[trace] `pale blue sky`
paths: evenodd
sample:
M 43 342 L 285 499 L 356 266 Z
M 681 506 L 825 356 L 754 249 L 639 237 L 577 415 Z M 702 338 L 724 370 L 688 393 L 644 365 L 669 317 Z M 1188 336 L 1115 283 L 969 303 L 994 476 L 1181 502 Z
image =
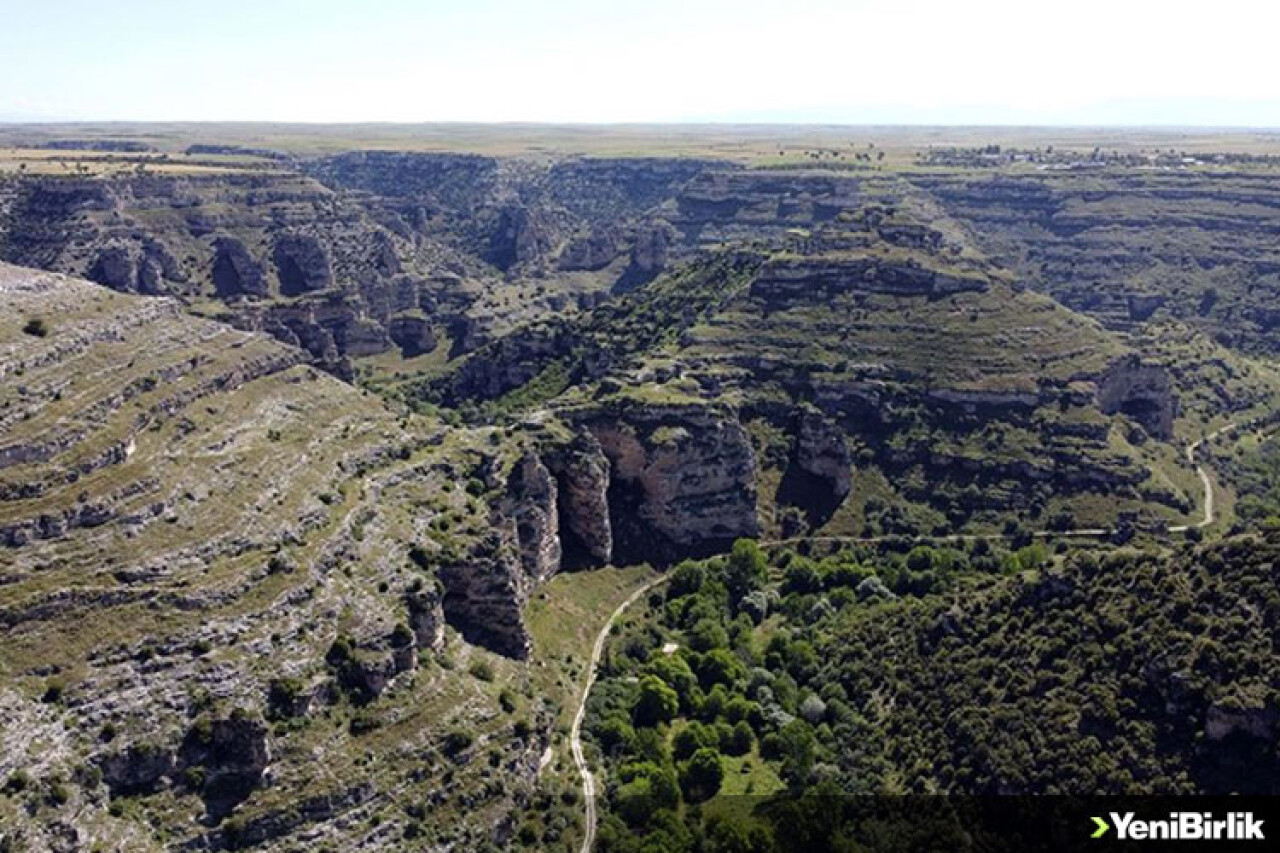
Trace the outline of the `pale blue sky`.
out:
M 849 123 L 1068 123 L 1280 126 L 1280 84 L 1274 42 L 1280 23 L 1280 4 L 1250 0 L 1187 4 L 1166 0 L 1079 0 L 1049 4 L 1026 0 L 631 0 L 523 0 L 365 0 L 200 0 L 0 0 L 1 119 L 347 121 L 779 121 Z

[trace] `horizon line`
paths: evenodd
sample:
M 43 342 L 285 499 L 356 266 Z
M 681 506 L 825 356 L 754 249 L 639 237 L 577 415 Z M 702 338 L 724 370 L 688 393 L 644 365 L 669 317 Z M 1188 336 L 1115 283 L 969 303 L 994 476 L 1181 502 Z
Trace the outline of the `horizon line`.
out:
M 417 127 L 569 128 L 588 129 L 631 128 L 731 128 L 921 129 L 1144 130 L 1169 131 L 1211 131 L 1280 133 L 1280 125 L 1153 123 L 1130 123 L 942 122 L 825 122 L 752 120 L 742 121 L 709 119 L 705 120 L 602 121 L 512 120 L 474 120 L 458 119 L 406 120 L 384 119 L 363 120 L 161 119 L 11 118 L 0 117 L 0 126 L 13 126 L 193 125 L 288 126 L 312 127 L 341 126 Z

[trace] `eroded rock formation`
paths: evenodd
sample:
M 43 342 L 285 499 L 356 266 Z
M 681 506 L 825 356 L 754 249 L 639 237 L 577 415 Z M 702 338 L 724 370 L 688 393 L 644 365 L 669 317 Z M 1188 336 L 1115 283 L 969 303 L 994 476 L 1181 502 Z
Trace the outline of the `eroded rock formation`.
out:
M 580 423 L 596 438 L 610 463 L 609 501 L 615 561 L 623 563 L 644 561 L 661 562 L 724 550 L 737 538 L 757 536 L 755 458 L 744 430 L 733 415 L 698 406 L 635 406 L 623 411 L 606 411 L 580 416 Z
M 599 443 L 589 431 L 583 430 L 566 446 L 548 455 L 548 464 L 556 474 L 559 486 L 560 531 L 565 562 L 571 567 L 608 564 L 612 560 L 613 539 L 608 500 L 610 480 L 610 464 Z
M 1172 380 L 1167 370 L 1161 365 L 1143 363 L 1138 355 L 1134 354 L 1115 361 L 1098 380 L 1098 405 L 1104 413 L 1111 414 L 1119 412 L 1129 416 L 1155 438 L 1168 441 L 1173 435 L 1173 423 L 1178 411 L 1178 401 L 1173 392 Z

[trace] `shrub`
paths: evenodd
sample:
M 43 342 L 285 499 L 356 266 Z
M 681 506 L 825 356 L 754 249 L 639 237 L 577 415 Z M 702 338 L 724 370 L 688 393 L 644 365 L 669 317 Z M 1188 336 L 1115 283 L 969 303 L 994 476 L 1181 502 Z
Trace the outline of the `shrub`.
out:
M 213 735 L 213 724 L 211 719 L 205 715 L 195 721 L 190 731 L 191 737 L 197 742 L 201 744 L 208 744 L 212 741 Z
M 48 335 L 50 330 L 47 322 L 42 318 L 31 318 L 24 325 L 22 331 L 27 334 L 33 336 L 43 338 Z
M 338 666 L 353 659 L 354 655 L 354 649 L 353 644 L 350 638 L 344 635 L 339 635 L 326 653 L 325 660 L 331 666 Z
M 268 570 L 270 574 L 290 574 L 294 572 L 298 569 L 298 564 L 295 558 L 290 554 L 286 552 L 281 552 L 272 556 L 268 562 Z
M 365 709 L 360 709 L 355 712 L 350 719 L 348 728 L 350 733 L 354 736 L 358 736 L 372 731 L 378 728 L 382 723 L 374 713 Z
M 46 704 L 55 704 L 61 702 L 65 691 L 65 683 L 60 680 L 55 679 L 47 682 L 41 701 Z
M 201 791 L 204 787 L 206 776 L 205 768 L 198 766 L 194 766 L 184 769 L 182 776 L 183 782 L 189 791 Z
M 49 804 L 57 806 L 66 804 L 70 798 L 70 792 L 66 785 L 60 780 L 53 780 L 48 783 L 46 794 L 46 800 Z
M 458 755 L 467 749 L 474 743 L 474 736 L 468 732 L 461 730 L 453 730 L 444 737 L 443 749 L 446 754 L 452 757 Z
M 34 780 L 28 772 L 20 768 L 10 775 L 3 788 L 3 791 L 10 794 L 19 793 L 28 789 L 32 784 Z
M 290 716 L 305 687 L 301 679 L 283 677 L 274 679 L 270 683 L 268 689 L 268 703 L 269 715 L 276 719 Z
M 393 647 L 399 648 L 403 648 L 412 644 L 415 638 L 413 633 L 407 625 L 403 623 L 398 623 L 394 628 L 391 635 L 391 643 Z
M 476 660 L 469 668 L 470 674 L 481 681 L 492 682 L 495 676 L 491 664 L 484 660 Z

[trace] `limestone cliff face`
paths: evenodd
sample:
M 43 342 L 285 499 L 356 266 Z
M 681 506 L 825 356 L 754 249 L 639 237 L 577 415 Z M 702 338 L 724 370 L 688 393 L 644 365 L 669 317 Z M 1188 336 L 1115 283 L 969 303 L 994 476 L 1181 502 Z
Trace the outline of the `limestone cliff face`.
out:
M 665 220 L 657 219 L 645 223 L 636 228 L 630 253 L 630 263 L 615 287 L 623 290 L 639 286 L 653 279 L 667 267 L 678 238 L 678 233 L 672 225 Z
M 560 570 L 561 555 L 556 481 L 538 456 L 528 452 L 514 464 L 490 513 L 490 530 L 460 559 L 450 560 L 440 569 L 440 578 L 446 591 L 443 601 L 443 614 L 469 638 L 515 658 L 524 659 L 531 651 L 531 641 L 523 619 L 523 610 L 533 589 Z
M 1081 172 L 1066 170 L 1014 177 L 995 173 L 920 171 L 907 180 L 931 193 L 947 213 L 968 226 L 986 254 L 1017 272 L 1030 287 L 1045 291 L 1069 308 L 1091 315 L 1110 327 L 1124 329 L 1163 314 L 1179 318 L 1229 345 L 1260 352 L 1275 352 L 1277 340 L 1265 318 L 1274 300 L 1274 283 L 1280 268 L 1280 224 L 1277 183 L 1243 169 L 1208 176 L 1198 170 L 1129 170 Z M 1215 272 L 1232 268 L 1231 279 Z M 1195 263 L 1183 262 L 1191 251 Z
M 808 228 L 831 222 L 842 212 L 857 207 L 863 197 L 863 178 L 841 174 L 723 168 L 704 170 L 687 183 L 676 197 L 673 212 L 668 219 L 679 233 L 681 243 L 687 247 L 706 246 L 725 241 L 781 238 L 789 228 Z
M 806 410 L 800 417 L 796 448 L 796 464 L 800 469 L 824 482 L 838 503 L 850 493 L 852 460 L 843 429 L 816 411 Z
M 1138 423 L 1152 436 L 1162 440 L 1167 440 L 1173 437 L 1173 424 L 1178 412 L 1178 401 L 1173 392 L 1173 383 L 1168 371 L 1161 365 L 1143 363 L 1138 355 L 1134 354 L 1115 361 L 1098 380 L 1097 398 L 1099 407 L 1105 414 L 1124 413 Z
M 508 479 L 507 494 L 499 504 L 498 512 L 513 524 L 522 566 L 526 575 L 536 584 L 548 579 L 559 570 L 561 558 L 556 481 L 538 456 L 527 452 L 516 464 Z
M 334 284 L 330 258 L 320 241 L 312 235 L 295 233 L 277 235 L 273 250 L 273 258 L 283 295 L 296 296 L 308 292 L 326 289 Z
M 419 649 L 437 650 L 443 646 L 445 621 L 443 609 L 443 593 L 437 585 L 433 583 L 428 586 L 422 586 L 412 590 L 406 596 L 406 605 L 409 616 L 408 624 L 414 635 L 416 644 Z
M 596 270 L 604 268 L 621 255 L 625 248 L 625 236 L 620 228 L 614 223 L 598 224 L 586 235 L 570 241 L 558 258 L 558 266 L 564 270 Z
M 5 226 L 0 234 L 0 259 L 91 278 L 120 292 L 218 298 L 228 305 L 227 318 L 245 328 L 262 329 L 309 350 L 317 365 L 345 377 L 343 358 L 385 352 L 403 338 L 408 355 L 433 341 L 434 330 L 423 325 L 451 323 L 470 298 L 455 277 L 447 285 L 427 275 L 443 266 L 437 246 L 402 220 L 368 209 L 357 200 L 340 198 L 319 183 L 292 172 L 279 170 L 260 174 L 199 175 L 188 178 L 134 175 L 87 179 L 49 176 L 23 178 L 7 189 Z M 346 319 L 321 319 L 315 327 L 299 331 L 297 318 L 305 314 L 329 315 L 338 304 L 349 314 Z M 392 318 L 407 312 L 420 312 L 421 318 L 393 323 Z M 281 315 L 270 323 L 254 319 L 274 311 Z
M 581 431 L 568 445 L 549 454 L 546 462 L 556 475 L 559 486 L 560 531 L 565 563 L 570 567 L 606 565 L 612 560 L 613 536 L 609 508 L 610 463 L 599 443 L 589 431 Z
M 555 223 L 540 209 L 521 206 L 512 206 L 501 209 L 497 227 L 491 239 L 489 249 L 489 260 L 502 270 L 506 271 L 518 266 L 539 265 L 546 260 L 558 242 Z
M 411 357 L 434 350 L 438 342 L 431 322 L 427 317 L 410 314 L 400 314 L 392 317 L 386 325 L 388 335 L 400 348 L 406 357 Z
M 230 236 L 222 236 L 214 240 L 213 248 L 215 252 L 211 274 L 215 289 L 219 296 L 230 299 L 239 296 L 251 296 L 266 297 L 269 292 L 262 265 L 255 259 L 242 241 Z
M 512 532 L 504 526 L 493 529 L 471 547 L 462 559 L 440 566 L 440 578 L 446 589 L 443 605 L 444 616 L 469 640 L 489 647 L 500 653 L 520 659 L 526 658 L 531 650 L 531 640 L 523 621 L 523 609 L 531 589 L 530 579 L 525 573 Z
M 933 269 L 912 260 L 894 261 L 873 256 L 833 257 L 819 255 L 814 257 L 782 258 L 771 262 L 752 286 L 752 294 L 774 305 L 808 304 L 817 298 L 846 293 L 877 293 L 898 296 L 917 296 L 935 299 L 966 291 L 986 290 L 987 282 L 983 276 Z
M 581 423 L 599 443 L 610 464 L 609 502 L 615 562 L 668 562 L 684 557 L 725 550 L 736 538 L 757 536 L 755 457 L 745 432 L 734 416 L 702 406 L 636 404 L 623 410 L 581 415 Z

